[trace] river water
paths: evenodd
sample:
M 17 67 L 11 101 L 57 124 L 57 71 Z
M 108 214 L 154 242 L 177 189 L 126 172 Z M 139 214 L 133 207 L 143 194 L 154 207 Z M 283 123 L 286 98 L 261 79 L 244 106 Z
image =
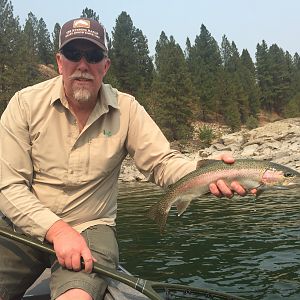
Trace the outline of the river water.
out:
M 161 236 L 154 222 L 145 218 L 144 214 L 150 206 L 158 200 L 164 192 L 161 188 L 149 183 L 120 183 L 117 224 L 121 263 L 133 274 L 145 279 L 191 285 L 228 293 L 250 299 L 300 299 L 300 197 L 299 190 L 268 192 L 262 195 L 256 201 L 252 196 L 240 197 L 236 196 L 230 200 L 211 196 L 206 196 L 193 201 L 185 213 L 180 218 L 176 214 L 176 210 L 172 209 L 168 218 L 166 232 Z

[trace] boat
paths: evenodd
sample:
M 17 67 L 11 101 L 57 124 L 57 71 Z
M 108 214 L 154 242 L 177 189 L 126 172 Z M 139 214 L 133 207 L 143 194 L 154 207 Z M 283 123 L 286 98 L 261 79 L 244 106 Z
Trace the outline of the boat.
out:
M 105 300 L 150 300 L 145 295 L 125 284 L 115 280 L 108 279 L 108 287 L 104 299 Z M 50 276 L 50 269 L 46 269 L 45 271 L 30 288 L 26 292 L 22 299 L 25 300 L 49 300 L 50 298 L 49 280 Z M 123 267 L 119 265 L 118 270 L 119 272 L 130 275 L 130 273 Z
M 104 300 L 143 300 L 150 299 L 154 300 L 171 299 L 171 295 L 175 295 L 178 299 L 188 298 L 191 299 L 219 299 L 244 300 L 244 298 L 223 293 L 224 292 L 213 291 L 199 287 L 194 287 L 185 285 L 168 283 L 148 280 L 133 276 L 124 267 L 118 266 L 117 270 L 103 266 L 95 262 L 92 269 L 99 274 L 107 278 L 108 284 Z M 47 269 L 27 291 L 22 298 L 24 300 L 50 300 L 50 295 L 49 283 L 50 279 L 50 269 Z M 55 254 L 53 247 L 47 243 L 43 243 L 37 240 L 11 230 L 0 226 L 0 235 L 7 238 L 11 239 L 53 255 Z M 163 296 L 162 296 L 158 293 L 163 293 Z
M 108 285 L 104 300 L 149 300 L 149 298 L 134 288 L 117 280 L 107 277 Z M 50 268 L 47 268 L 29 289 L 27 290 L 22 299 L 25 300 L 50 300 L 50 290 L 49 286 L 50 278 Z M 10 239 L 16 240 L 26 245 L 31 246 L 40 250 L 52 253 L 53 250 L 46 245 L 42 246 L 42 244 L 37 241 L 32 240 L 28 237 L 19 234 L 6 228 L 0 227 L 0 235 Z M 125 268 L 119 265 L 116 271 L 120 274 L 121 277 L 127 275 L 134 278 Z M 0 211 L 0 218 L 4 217 Z

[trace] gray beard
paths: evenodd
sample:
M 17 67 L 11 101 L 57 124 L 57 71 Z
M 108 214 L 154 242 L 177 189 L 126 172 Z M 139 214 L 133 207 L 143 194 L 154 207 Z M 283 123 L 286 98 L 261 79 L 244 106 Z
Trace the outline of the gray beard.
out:
M 91 99 L 92 95 L 90 91 L 86 89 L 82 88 L 77 88 L 79 89 L 75 89 L 73 93 L 74 99 L 79 103 L 83 103 L 87 102 Z

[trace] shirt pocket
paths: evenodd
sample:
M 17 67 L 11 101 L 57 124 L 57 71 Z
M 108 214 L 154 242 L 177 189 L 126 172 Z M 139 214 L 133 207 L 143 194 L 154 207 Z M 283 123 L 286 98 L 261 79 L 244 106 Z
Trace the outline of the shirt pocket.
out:
M 89 142 L 89 157 L 88 166 L 87 170 L 89 179 L 96 179 L 100 177 L 104 177 L 110 174 L 117 169 L 120 169 L 123 160 L 127 153 L 125 147 L 124 143 L 120 137 L 114 136 L 106 137 L 102 136 L 97 138 L 91 139 Z

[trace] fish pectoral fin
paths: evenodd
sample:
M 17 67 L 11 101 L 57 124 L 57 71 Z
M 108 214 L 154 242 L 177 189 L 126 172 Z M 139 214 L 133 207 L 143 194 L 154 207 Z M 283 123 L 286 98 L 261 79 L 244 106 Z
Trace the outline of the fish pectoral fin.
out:
M 256 200 L 263 192 L 263 190 L 257 190 L 256 194 L 255 195 Z
M 176 203 L 176 207 L 178 212 L 178 216 L 179 216 L 183 213 L 184 213 L 187 208 L 189 205 L 191 201 L 191 199 L 181 199 Z
M 256 200 L 265 190 L 267 190 L 266 186 L 264 184 L 260 184 L 262 185 L 258 185 L 260 186 L 253 188 L 256 189 L 256 193 L 255 196 Z

